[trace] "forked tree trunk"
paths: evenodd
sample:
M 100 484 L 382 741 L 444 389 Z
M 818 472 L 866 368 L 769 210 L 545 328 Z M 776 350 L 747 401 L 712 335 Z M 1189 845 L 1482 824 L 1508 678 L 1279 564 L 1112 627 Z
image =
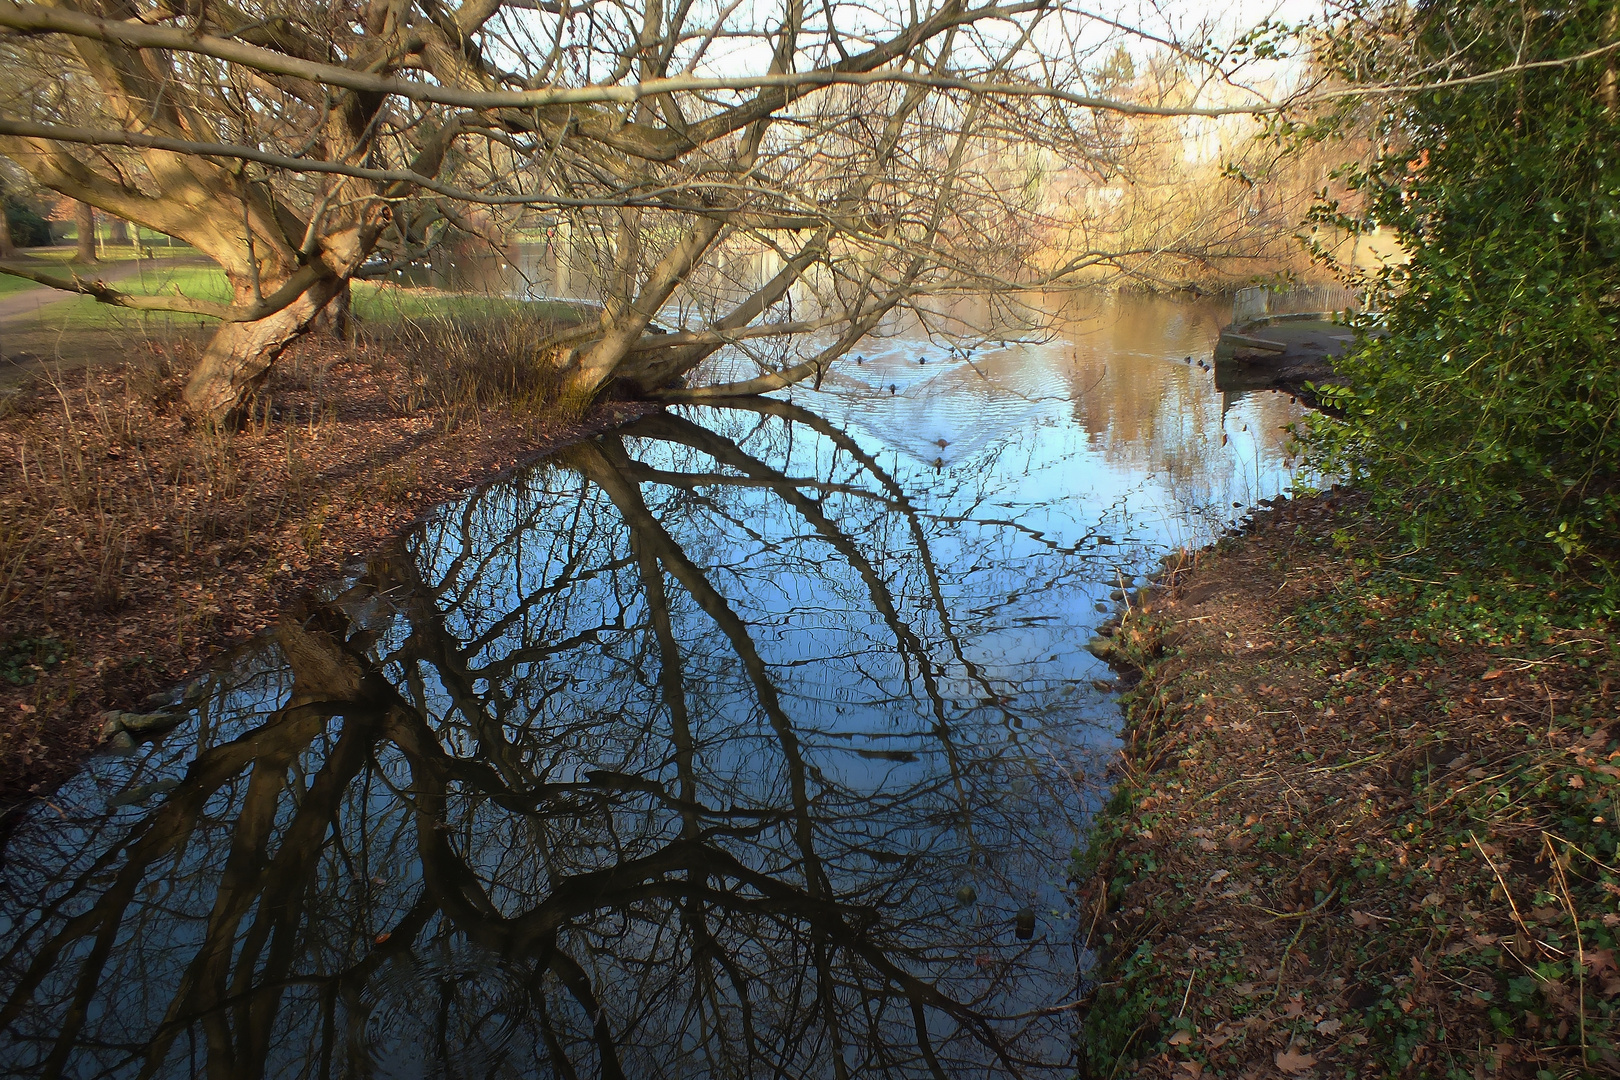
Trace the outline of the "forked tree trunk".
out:
M 216 426 L 234 423 L 243 405 L 267 375 L 272 364 L 297 337 L 306 332 L 328 302 L 344 288 L 346 281 L 335 278 L 322 278 L 289 306 L 263 319 L 251 322 L 227 323 L 220 327 L 191 377 L 184 394 L 186 406 L 194 417 Z
M 559 403 L 565 411 L 582 411 L 615 379 L 635 343 L 642 337 L 653 316 L 667 301 L 676 288 L 690 273 L 697 261 L 723 229 L 720 219 L 699 219 L 684 238 L 653 266 L 641 291 L 594 344 L 568 363 Z
M 95 214 L 93 209 L 88 203 L 74 202 L 77 237 L 77 248 L 74 261 L 87 263 L 96 261 L 95 238 Z

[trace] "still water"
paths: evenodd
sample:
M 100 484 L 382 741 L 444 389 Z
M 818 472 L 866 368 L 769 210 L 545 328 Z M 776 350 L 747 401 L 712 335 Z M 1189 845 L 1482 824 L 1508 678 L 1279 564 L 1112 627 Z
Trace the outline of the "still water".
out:
M 12 824 L 0 870 L 0 1075 L 35 1077 L 1058 1077 L 1069 1073 L 1090 952 L 1066 877 L 1105 789 L 1119 721 L 1104 669 L 1083 648 L 1111 601 L 1169 549 L 1204 541 L 1293 480 L 1283 430 L 1298 408 L 1276 395 L 1224 401 L 1203 369 L 1222 311 L 1161 301 L 1094 300 L 1050 339 L 953 353 L 906 334 L 867 342 L 860 361 L 787 398 L 670 410 L 473 491 L 306 604 L 304 627 L 230 656 L 177 703 L 181 725 L 125 757 L 105 756 Z

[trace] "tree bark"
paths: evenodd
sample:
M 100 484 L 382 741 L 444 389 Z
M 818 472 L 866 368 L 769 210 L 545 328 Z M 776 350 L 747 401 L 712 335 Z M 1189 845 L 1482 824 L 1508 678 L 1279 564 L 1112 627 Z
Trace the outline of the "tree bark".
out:
M 77 237 L 77 250 L 74 258 L 75 262 L 97 262 L 95 246 L 95 211 L 89 204 L 82 202 L 74 202 Z
M 349 340 L 351 325 L 351 290 L 349 281 L 345 281 L 338 292 L 317 315 L 310 328 L 313 333 L 326 334 L 341 340 Z
M 108 221 L 110 233 L 109 242 L 114 244 L 127 245 L 131 242 L 127 222 L 120 218 L 109 216 Z
M 16 250 L 7 215 L 8 202 L 5 191 L 0 187 L 0 258 L 8 258 L 13 256 Z
M 219 427 L 236 421 L 244 404 L 266 377 L 272 364 L 293 341 L 307 331 L 329 301 L 347 287 L 346 279 L 321 278 L 288 307 L 259 321 L 222 324 L 207 348 L 185 389 L 185 404 L 194 417 Z

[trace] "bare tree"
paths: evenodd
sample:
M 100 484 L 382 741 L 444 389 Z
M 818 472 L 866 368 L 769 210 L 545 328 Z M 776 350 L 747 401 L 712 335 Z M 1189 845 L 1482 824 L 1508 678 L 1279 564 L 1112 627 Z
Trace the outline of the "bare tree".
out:
M 1077 826 L 1083 808 L 1069 767 L 1051 768 L 1035 734 L 1057 715 L 1084 724 L 1061 684 L 1046 675 L 981 668 L 970 635 L 1006 592 L 979 560 L 1005 543 L 1006 522 L 933 515 L 843 431 L 789 404 L 764 398 L 706 428 L 667 415 L 574 447 L 545 471 L 479 492 L 380 560 L 337 605 L 295 600 L 283 614 L 274 651 L 238 667 L 208 705 L 208 722 L 176 730 L 152 752 L 173 788 L 146 812 L 81 797 L 15 831 L 0 876 L 0 915 L 16 928 L 0 960 L 0 1022 L 19 1073 L 170 1073 L 184 1061 L 215 1076 L 304 1076 L 347 1061 L 346 1076 L 415 1048 L 434 1075 L 1065 1077 L 1079 945 L 1066 930 L 1023 942 L 990 896 L 1028 896 L 1066 857 L 1045 838 Z M 1032 558 L 1047 594 L 1093 579 L 1096 546 Z M 770 624 L 784 581 L 807 603 L 802 641 Z M 761 530 L 739 548 L 708 549 L 717 527 L 742 518 Z M 965 874 L 985 888 L 984 916 L 962 908 Z M 912 538 L 912 558 L 890 557 L 896 534 Z M 1007 782 L 1032 785 L 1025 798 L 1005 797 Z
M 212 315 L 222 324 L 192 379 L 186 401 L 201 418 L 224 420 L 242 403 L 280 352 L 378 251 L 391 266 L 419 259 L 436 223 L 462 225 L 474 204 L 498 217 L 531 207 L 601 254 L 602 318 L 548 347 L 583 401 L 621 378 L 642 389 L 668 381 L 720 346 L 759 332 L 752 324 L 787 301 L 789 288 L 819 264 L 826 310 L 787 327 L 866 326 L 914 288 L 944 238 L 979 107 L 970 80 L 1001 73 L 1041 16 L 1036 0 L 970 5 L 957 0 L 873 17 L 832 5 L 815 14 L 800 0 L 742 13 L 737 6 L 521 5 L 469 0 L 453 11 L 396 0 L 354 9 L 293 2 L 267 14 L 223 5 L 155 5 L 109 0 L 49 7 L 7 3 L 0 12 L 8 47 L 36 77 L 11 88 L 0 147 L 44 186 L 194 245 L 222 266 L 233 288 L 233 303 L 131 296 L 97 283 L 46 280 L 124 306 Z M 740 288 L 695 331 L 648 342 L 649 325 L 716 248 L 746 238 L 776 271 Z M 727 80 L 694 75 L 720 50 L 754 75 Z M 957 93 L 906 76 L 931 76 L 965 88 Z

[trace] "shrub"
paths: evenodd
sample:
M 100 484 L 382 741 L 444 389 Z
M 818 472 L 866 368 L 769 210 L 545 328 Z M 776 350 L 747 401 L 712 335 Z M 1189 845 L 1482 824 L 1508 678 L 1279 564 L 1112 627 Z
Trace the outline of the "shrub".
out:
M 4 211 L 14 245 L 18 248 L 48 246 L 53 242 L 48 222 L 32 208 L 12 197 L 6 197 L 4 204 Z
M 1574 572 L 1614 595 L 1620 510 L 1620 113 L 1615 101 L 1615 50 L 1575 63 L 1531 64 L 1579 56 L 1620 39 L 1613 0 L 1580 0 L 1551 6 L 1427 1 L 1340 29 L 1330 49 L 1341 73 L 1355 81 L 1453 81 L 1395 99 L 1379 115 L 1383 153 L 1345 177 L 1365 197 L 1368 213 L 1355 221 L 1328 205 L 1318 215 L 1354 227 L 1394 227 L 1411 260 L 1382 274 L 1387 336 L 1373 336 L 1340 363 L 1351 385 L 1326 396 L 1343 418 L 1313 425 L 1318 463 L 1358 480 L 1421 548 L 1443 536 L 1448 544 L 1554 572 Z M 1499 74 L 1461 85 L 1456 78 Z

